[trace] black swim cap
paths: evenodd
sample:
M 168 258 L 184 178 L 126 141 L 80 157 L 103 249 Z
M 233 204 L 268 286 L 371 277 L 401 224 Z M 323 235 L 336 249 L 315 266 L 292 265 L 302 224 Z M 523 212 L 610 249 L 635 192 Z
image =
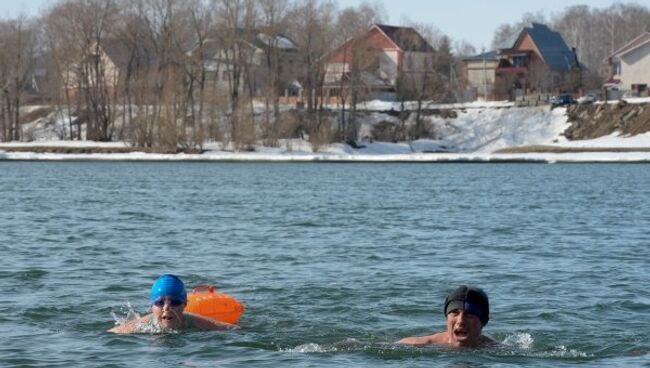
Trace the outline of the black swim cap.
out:
M 480 288 L 463 285 L 458 288 L 447 296 L 444 307 L 444 311 L 445 317 L 451 311 L 458 309 L 466 311 L 477 316 L 480 320 L 483 326 L 487 325 L 489 318 L 489 302 L 487 294 Z

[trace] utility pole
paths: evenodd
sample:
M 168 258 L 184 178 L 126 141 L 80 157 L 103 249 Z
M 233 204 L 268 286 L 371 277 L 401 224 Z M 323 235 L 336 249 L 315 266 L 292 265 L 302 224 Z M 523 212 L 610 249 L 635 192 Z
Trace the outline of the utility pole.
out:
M 482 48 L 483 62 L 483 86 L 484 96 L 484 100 L 487 101 L 487 75 L 486 58 L 485 47 Z

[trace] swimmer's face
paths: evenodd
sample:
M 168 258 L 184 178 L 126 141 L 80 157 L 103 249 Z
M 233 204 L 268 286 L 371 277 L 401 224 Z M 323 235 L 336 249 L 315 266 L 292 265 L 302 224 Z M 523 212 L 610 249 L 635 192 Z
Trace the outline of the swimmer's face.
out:
M 156 322 L 163 328 L 177 330 L 182 328 L 183 324 L 183 311 L 186 305 L 187 304 L 174 298 L 164 297 L 157 300 L 153 303 L 153 315 Z
M 462 347 L 471 347 L 480 345 L 481 339 L 482 324 L 478 316 L 467 312 L 461 309 L 454 309 L 447 314 L 447 331 L 449 338 L 449 344 L 453 346 Z

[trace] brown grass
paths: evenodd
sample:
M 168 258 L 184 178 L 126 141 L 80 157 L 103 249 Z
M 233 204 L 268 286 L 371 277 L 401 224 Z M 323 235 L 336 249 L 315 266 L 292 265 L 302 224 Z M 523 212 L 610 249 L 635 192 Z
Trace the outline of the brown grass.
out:
M 650 148 L 622 148 L 586 147 L 560 147 L 552 146 L 535 145 L 531 146 L 525 146 L 508 148 L 495 151 L 494 153 L 501 154 L 513 154 L 536 153 L 587 153 L 610 152 L 616 153 L 633 152 L 650 152 Z

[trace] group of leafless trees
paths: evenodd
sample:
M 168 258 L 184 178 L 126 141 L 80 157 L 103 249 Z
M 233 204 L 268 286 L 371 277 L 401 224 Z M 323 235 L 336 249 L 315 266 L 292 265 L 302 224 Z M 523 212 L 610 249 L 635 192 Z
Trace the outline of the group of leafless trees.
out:
M 356 112 L 344 113 L 339 120 L 324 112 L 323 88 L 326 56 L 337 46 L 360 35 L 385 17 L 380 5 L 363 4 L 339 10 L 335 2 L 327 0 L 60 0 L 52 5 L 39 17 L 0 20 L 0 45 L 4 51 L 0 56 L 0 140 L 21 140 L 21 107 L 35 96 L 56 107 L 64 124 L 60 134 L 61 138 L 106 141 L 118 139 L 128 141 L 137 146 L 174 150 L 195 150 L 211 139 L 233 144 L 237 148 L 246 148 L 261 139 L 270 146 L 285 135 L 308 134 L 310 138 L 328 141 L 354 138 Z M 299 81 L 305 113 L 281 116 L 280 98 L 291 80 Z M 345 95 L 347 108 L 354 110 L 362 96 L 350 85 Z M 288 61 L 281 37 L 286 35 L 296 43 Z M 352 68 L 348 81 L 359 77 L 360 68 L 366 67 L 359 54 L 359 63 Z M 265 48 L 250 47 L 263 32 Z
M 588 68 L 582 79 L 584 89 L 596 89 L 600 87 L 607 76 L 608 70 L 606 60 L 609 55 L 645 31 L 650 31 L 650 8 L 636 3 L 617 3 L 606 8 L 592 8 L 587 5 L 576 5 L 568 7 L 560 14 L 548 15 L 543 12 L 525 14 L 521 21 L 500 26 L 495 33 L 492 45 L 493 49 L 512 46 L 512 43 L 523 27 L 533 22 L 543 23 L 561 34 L 568 46 L 576 48 L 578 59 Z
M 340 86 L 341 114 L 335 117 L 324 109 L 325 61 L 332 50 L 347 41 L 357 39 L 373 25 L 387 18 L 379 3 L 339 9 L 334 0 L 57 0 L 39 16 L 0 20 L 0 141 L 23 140 L 21 125 L 23 107 L 37 97 L 42 104 L 52 104 L 60 114 L 59 121 L 65 121 L 59 136 L 66 139 L 125 140 L 136 146 L 171 150 L 200 150 L 207 140 L 219 140 L 241 150 L 261 140 L 268 145 L 277 144 L 278 139 L 303 134 L 320 143 L 336 140 L 355 140 L 358 127 L 356 109 L 363 97 L 363 71 L 374 67 L 369 49 L 361 44 L 351 48 L 350 67 Z M 541 15 L 526 15 L 521 23 L 501 26 L 495 35 L 495 48 L 519 32 L 524 24 L 534 20 L 545 22 L 562 33 L 569 45 L 577 47 L 581 61 L 593 71 L 595 81 L 604 76 L 602 60 L 615 48 L 644 31 L 650 23 L 650 11 L 641 5 L 619 5 L 601 10 L 580 6 L 572 7 L 550 20 Z M 468 42 L 454 42 L 430 25 L 406 24 L 418 30 L 434 47 L 436 54 L 424 61 L 424 74 L 399 73 L 396 90 L 400 102 L 417 101 L 416 128 L 404 140 L 425 135 L 421 115 L 423 101 L 451 101 L 462 88 L 460 58 L 476 52 Z M 294 79 L 301 87 L 304 113 L 282 115 L 280 99 Z M 296 48 L 288 53 L 283 41 L 284 35 L 294 41 Z M 263 33 L 263 47 L 251 47 Z M 109 63 L 108 50 L 113 52 Z
M 0 22 L 0 69 L 0 139 L 5 140 L 19 140 L 21 131 L 20 120 L 20 108 L 24 103 L 23 99 L 26 89 L 30 82 L 35 65 L 37 45 L 37 36 L 36 25 L 34 21 L 22 17 L 18 19 Z

